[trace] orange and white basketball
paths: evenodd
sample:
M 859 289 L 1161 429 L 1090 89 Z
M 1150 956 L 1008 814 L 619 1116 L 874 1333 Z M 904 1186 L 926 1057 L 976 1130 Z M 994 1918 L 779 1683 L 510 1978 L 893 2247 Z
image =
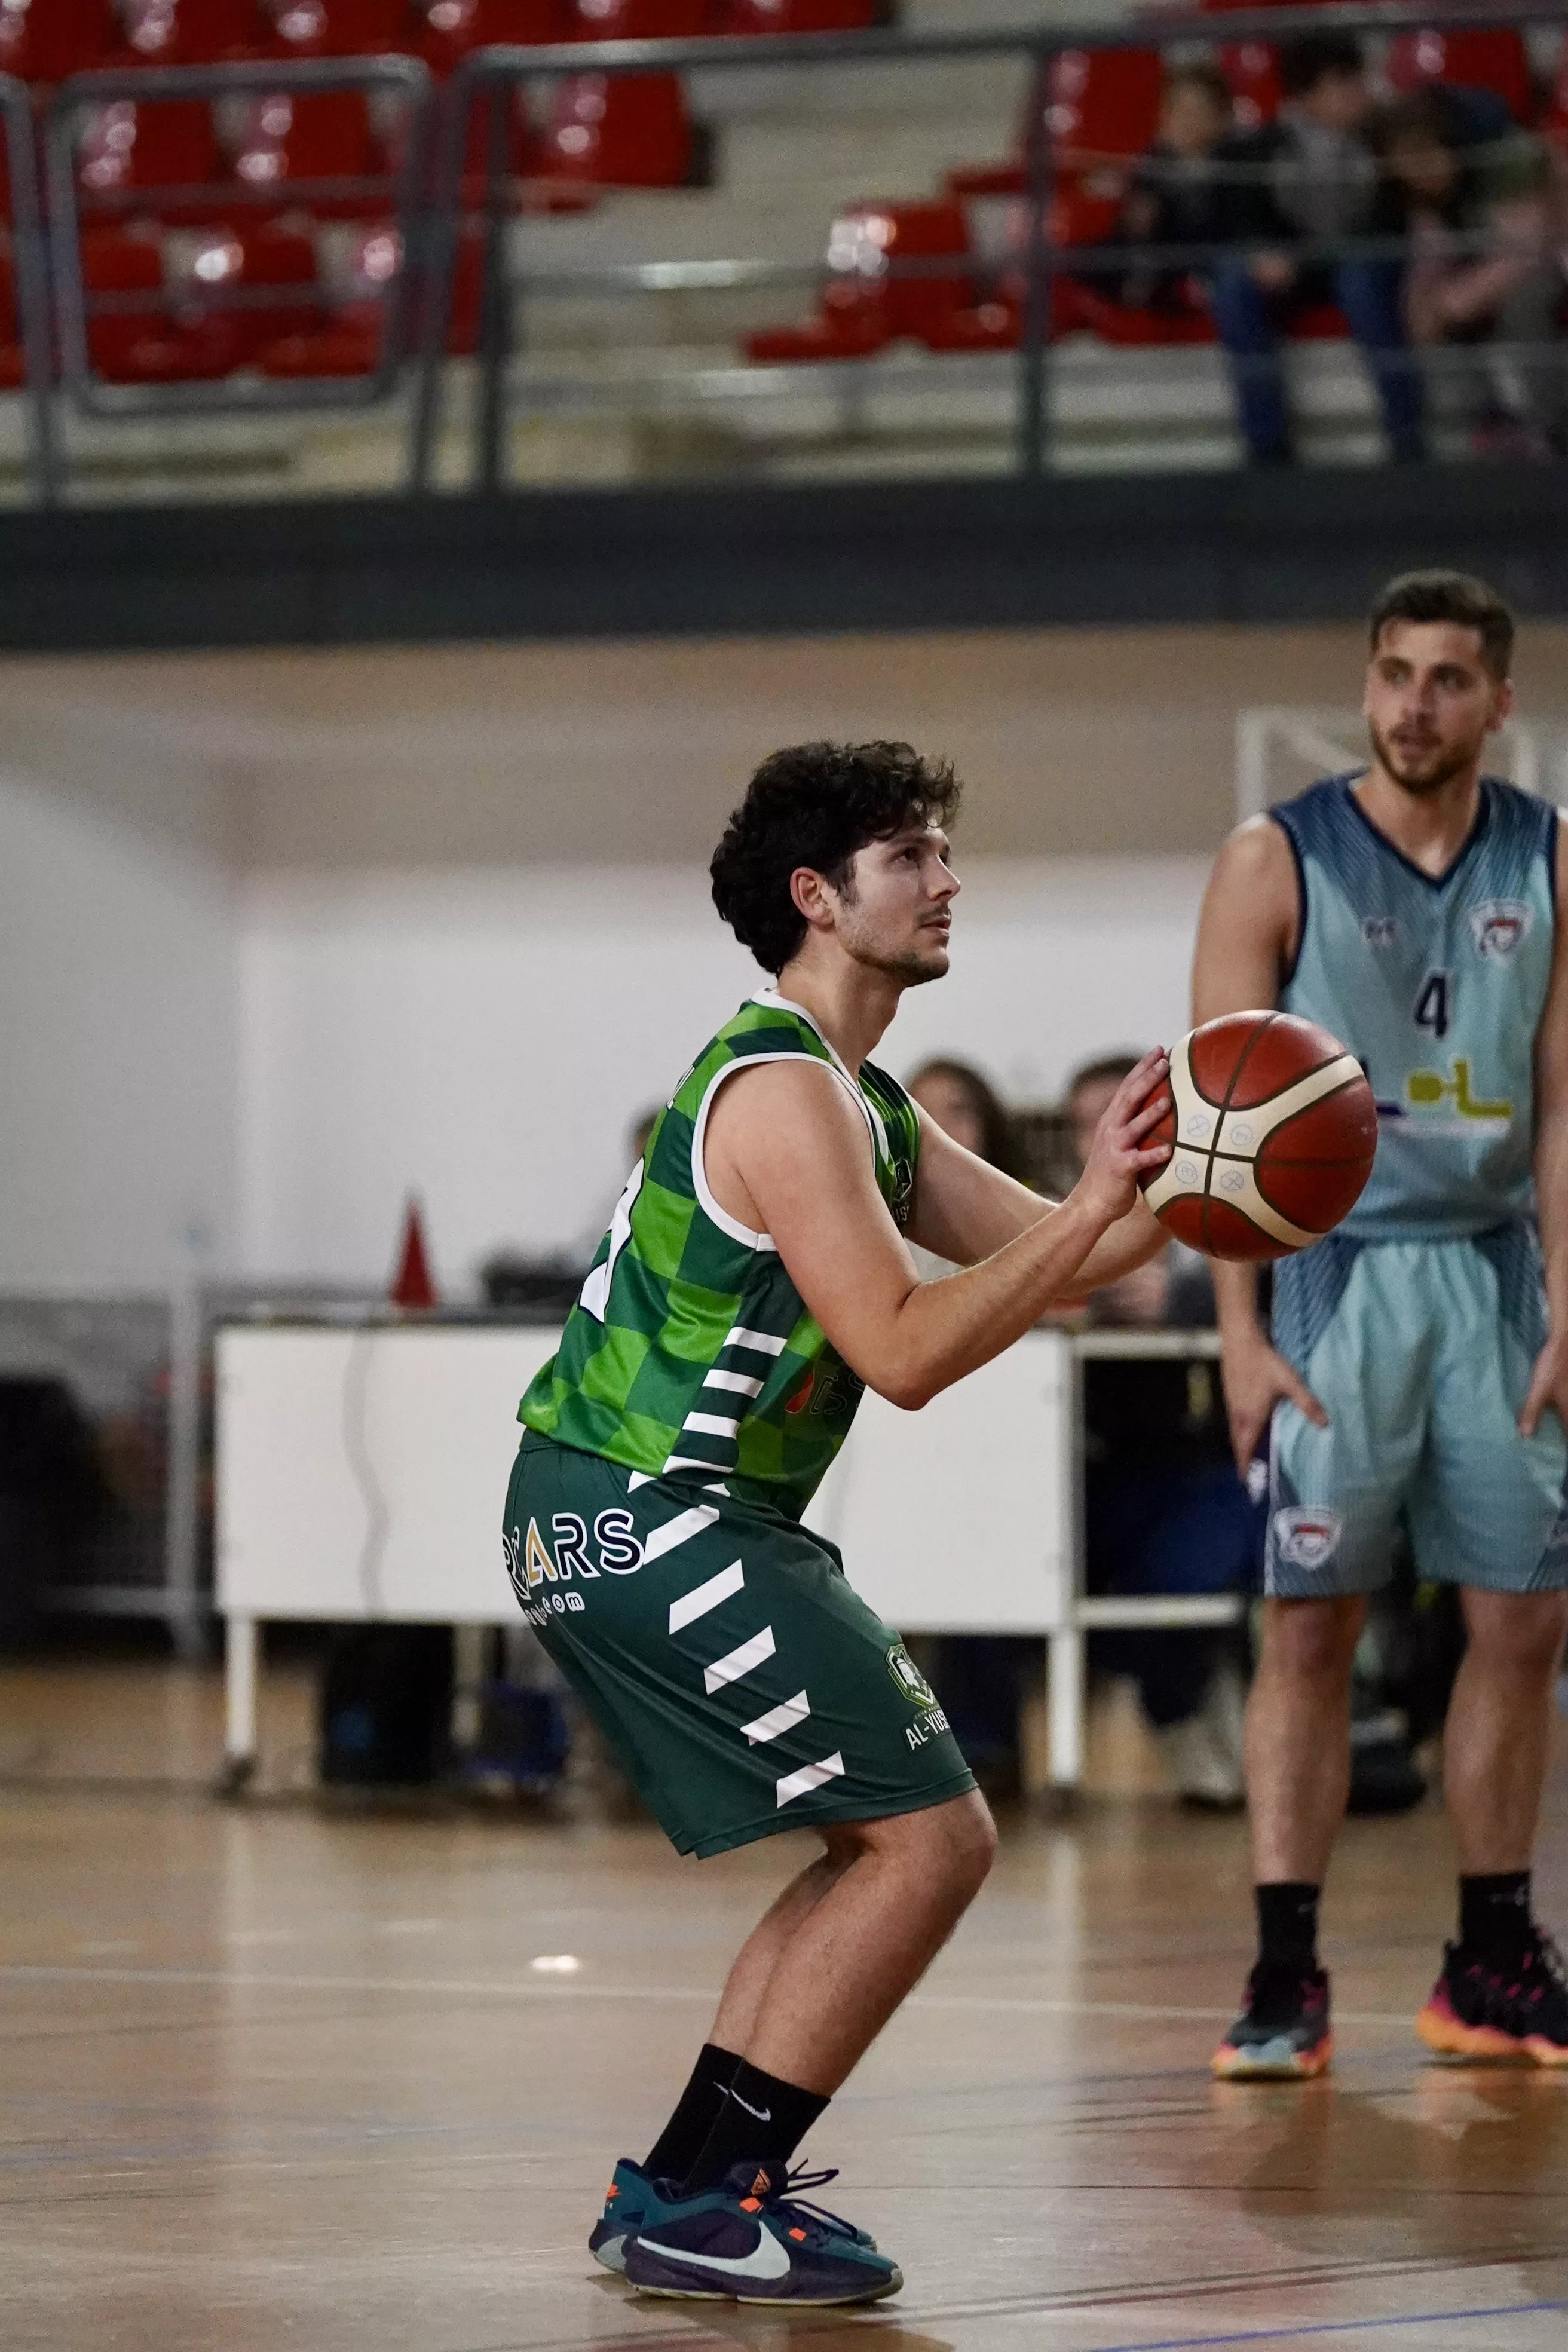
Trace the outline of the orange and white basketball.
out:
M 1377 1139 L 1376 1103 L 1361 1064 L 1338 1040 L 1315 1024 L 1284 1013 L 1259 1011 L 1226 1015 L 1199 1026 L 1172 1047 L 1168 1087 L 1173 1108 L 1149 1139 L 1173 1145 L 1172 1158 L 1142 1181 L 1149 1205 L 1172 1234 L 1214 1258 L 1261 1261 L 1288 1255 L 1319 1240 L 1349 1213 L 1370 1175 Z

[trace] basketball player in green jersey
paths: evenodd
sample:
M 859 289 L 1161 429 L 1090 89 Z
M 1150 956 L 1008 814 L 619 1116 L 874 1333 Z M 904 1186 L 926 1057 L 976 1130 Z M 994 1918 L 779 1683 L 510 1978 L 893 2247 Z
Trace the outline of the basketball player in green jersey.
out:
M 1459 1585 L 1468 1640 L 1446 1726 L 1444 1783 L 1460 1864 L 1459 1927 L 1416 2029 L 1437 2053 L 1568 2064 L 1568 1982 L 1531 1908 L 1530 1870 L 1568 1606 L 1568 961 L 1563 920 L 1568 889 L 1554 808 L 1481 772 L 1487 737 L 1510 712 L 1511 616 L 1481 582 L 1432 572 L 1394 582 L 1373 608 L 1364 705 L 1373 757 L 1364 772 L 1328 781 L 1239 829 L 1219 856 L 1202 916 L 1194 973 L 1197 1018 L 1271 1003 L 1321 1022 L 1363 1058 L 1378 1101 L 1380 1138 L 1370 1183 L 1338 1232 L 1276 1269 L 1271 1339 L 1259 1325 L 1252 1268 L 1216 1267 L 1225 1385 L 1239 1466 L 1272 1422 L 1264 1651 L 1247 1716 L 1247 1755 L 1260 1945 L 1244 2012 L 1215 2057 L 1221 2074 L 1299 2076 L 1321 2073 L 1331 2054 L 1329 1986 L 1315 1949 L 1318 1895 L 1347 1798 L 1351 1668 L 1370 1592 L 1387 1581 L 1396 1519 L 1404 1518 L 1422 1576 Z
M 1164 1058 L 1149 1054 L 1111 1100 L 1076 1190 L 1055 1207 L 952 1143 L 869 1058 L 907 989 L 945 974 L 955 894 L 944 827 L 959 798 L 952 774 L 897 743 L 781 751 L 759 769 L 711 863 L 717 908 L 776 982 L 746 1001 L 691 1063 L 652 1129 L 552 1360 L 530 1387 L 503 1528 L 508 1567 L 525 1612 L 679 1851 L 705 1857 L 798 1826 L 818 1833 L 823 1851 L 779 1895 L 736 1959 L 688 2088 L 645 2162 L 620 2161 L 590 2248 L 643 2292 L 775 2303 L 858 2303 L 895 2291 L 900 2273 L 864 2233 L 791 2195 L 789 2158 L 853 2066 L 939 1950 L 987 1874 L 994 1831 L 939 1704 L 897 1637 L 853 1592 L 835 1549 L 799 1519 L 846 1434 L 864 1384 L 910 1410 L 1000 1353 L 1062 1297 L 1079 1295 L 1152 1255 L 1163 1238 L 1134 1182 L 1167 1153 L 1145 1141 L 1163 1101 Z M 911 1241 L 963 1269 L 921 1283 Z

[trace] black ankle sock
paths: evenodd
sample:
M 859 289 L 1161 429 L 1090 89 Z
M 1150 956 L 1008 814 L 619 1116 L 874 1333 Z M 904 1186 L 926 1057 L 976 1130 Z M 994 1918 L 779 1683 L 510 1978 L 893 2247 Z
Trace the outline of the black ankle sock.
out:
M 727 2096 L 684 2183 L 689 2195 L 720 2186 L 731 2166 L 741 2161 L 785 2162 L 829 2103 L 827 2098 L 799 2087 L 741 2060 L 729 2084 Z
M 1459 1876 L 1459 1941 L 1468 1952 L 1488 1960 L 1504 1960 L 1521 1956 L 1531 1930 L 1531 1874 L 1530 1870 Z
M 1271 1882 L 1255 1886 L 1261 1960 L 1314 1970 L 1317 1967 L 1317 1939 L 1320 1886 L 1308 1882 Z
M 702 2047 L 690 2078 L 665 2127 L 644 2163 L 643 2170 L 652 2179 L 683 2179 L 701 2149 L 724 2103 L 731 2078 L 741 2063 L 737 2055 L 710 2042 Z

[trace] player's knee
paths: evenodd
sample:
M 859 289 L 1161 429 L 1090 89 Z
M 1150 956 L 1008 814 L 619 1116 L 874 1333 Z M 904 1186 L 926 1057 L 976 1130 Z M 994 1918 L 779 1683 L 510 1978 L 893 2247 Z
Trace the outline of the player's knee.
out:
M 1268 1604 L 1266 1624 L 1266 1655 L 1270 1664 L 1290 1676 L 1329 1682 L 1348 1678 L 1366 1614 L 1366 1600 L 1360 1594 L 1310 1600 L 1272 1600 Z
M 938 1901 L 942 1908 L 963 1909 L 979 1890 L 990 1870 L 996 1848 L 996 1830 L 987 1805 L 977 1790 L 936 1806 L 855 1826 L 850 1832 L 863 1849 L 897 1862 L 925 1895 Z
M 1482 1661 L 1498 1670 L 1528 1677 L 1552 1676 L 1557 1669 L 1568 1628 L 1568 1593 L 1550 1592 L 1518 1594 L 1485 1593 L 1472 1590 L 1466 1593 L 1465 1612 L 1469 1643 Z

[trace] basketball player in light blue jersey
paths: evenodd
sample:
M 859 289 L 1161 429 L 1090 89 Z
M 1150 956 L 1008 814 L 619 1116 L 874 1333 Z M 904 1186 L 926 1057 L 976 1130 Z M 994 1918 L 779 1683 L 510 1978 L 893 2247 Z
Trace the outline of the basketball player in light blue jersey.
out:
M 1415 2025 L 1428 2047 L 1451 2055 L 1568 2063 L 1568 1981 L 1531 1907 L 1530 1870 L 1568 1607 L 1568 976 L 1563 919 L 1568 898 L 1553 807 L 1481 772 L 1487 737 L 1510 717 L 1512 617 L 1495 593 L 1475 579 L 1433 572 L 1394 581 L 1373 608 L 1364 708 L 1373 755 L 1366 770 L 1325 782 L 1237 831 L 1218 857 L 1201 919 L 1194 974 L 1195 1018 L 1273 1004 L 1323 1024 L 1363 1060 L 1379 1106 L 1379 1143 L 1368 1187 L 1338 1232 L 1276 1268 L 1271 1339 L 1259 1322 L 1253 1267 L 1215 1266 L 1225 1385 L 1236 1456 L 1243 1471 L 1272 1423 L 1263 1653 L 1247 1714 L 1247 1760 L 1260 1946 L 1242 2014 L 1213 2062 L 1227 2076 L 1299 2076 L 1321 2074 L 1331 2055 L 1329 1982 L 1316 1954 L 1318 1897 L 1349 1789 L 1350 1673 L 1370 1593 L 1388 1580 L 1396 1524 L 1403 1517 L 1422 1576 L 1459 1585 L 1468 1643 L 1447 1721 L 1444 1786 L 1461 1870 L 1458 1934 Z

